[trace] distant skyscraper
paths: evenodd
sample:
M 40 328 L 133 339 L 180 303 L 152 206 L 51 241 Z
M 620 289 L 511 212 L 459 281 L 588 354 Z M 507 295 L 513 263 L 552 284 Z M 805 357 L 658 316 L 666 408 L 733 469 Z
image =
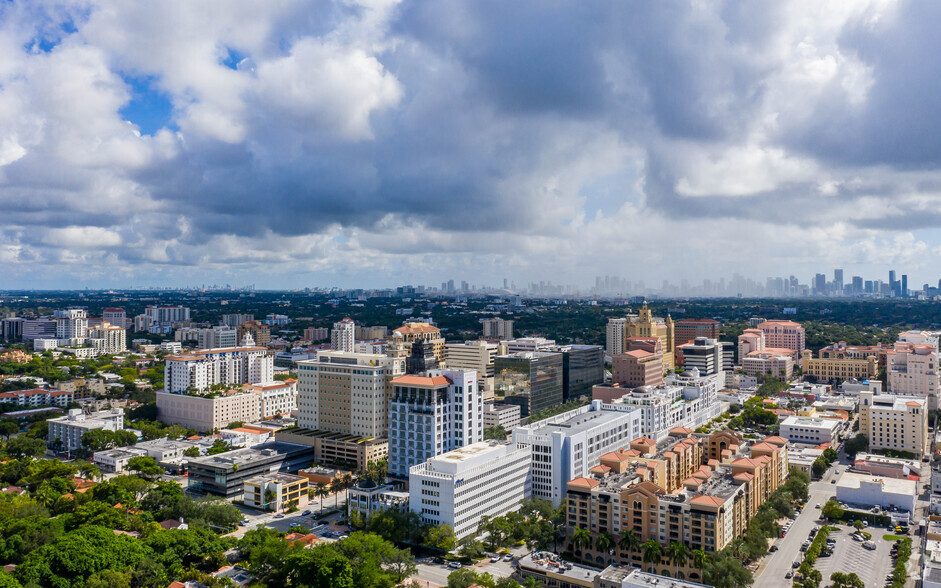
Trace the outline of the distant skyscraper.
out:
M 901 286 L 900 293 L 901 297 L 908 297 L 908 277 L 905 273 L 901 277 Z
M 888 284 L 891 295 L 897 295 L 896 290 L 898 289 L 896 279 L 896 274 L 895 270 L 889 270 L 889 282 Z
M 840 296 L 843 294 L 843 288 L 844 282 L 843 273 L 843 269 L 834 269 L 834 289 L 837 295 Z
M 813 288 L 816 295 L 822 295 L 826 293 L 826 278 L 825 274 L 819 273 L 815 275 Z
M 861 294 L 863 291 L 863 278 L 859 276 L 852 276 L 852 293 L 855 295 Z

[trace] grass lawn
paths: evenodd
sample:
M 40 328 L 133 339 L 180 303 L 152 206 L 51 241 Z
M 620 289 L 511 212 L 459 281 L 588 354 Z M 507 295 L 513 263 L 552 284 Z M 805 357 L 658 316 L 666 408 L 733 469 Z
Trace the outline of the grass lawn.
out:
M 887 534 L 883 536 L 883 539 L 887 541 L 893 542 L 904 538 L 904 537 L 891 534 Z

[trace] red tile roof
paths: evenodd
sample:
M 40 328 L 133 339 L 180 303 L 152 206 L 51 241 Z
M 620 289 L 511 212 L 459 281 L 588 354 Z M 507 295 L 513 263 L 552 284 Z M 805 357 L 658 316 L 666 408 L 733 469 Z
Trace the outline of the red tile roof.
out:
M 449 385 L 452 383 L 450 379 L 444 376 L 425 376 L 407 375 L 393 379 L 391 383 L 395 385 L 414 386 L 422 386 L 435 387 Z

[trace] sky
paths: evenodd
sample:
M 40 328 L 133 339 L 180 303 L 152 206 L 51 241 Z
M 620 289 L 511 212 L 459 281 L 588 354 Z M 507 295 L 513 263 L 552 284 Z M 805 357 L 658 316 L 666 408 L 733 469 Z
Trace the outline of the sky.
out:
M 599 273 L 656 283 L 742 274 L 756 279 L 793 274 L 805 282 L 834 268 L 884 281 L 890 268 L 909 274 L 912 287 L 941 279 L 941 107 L 941 3 L 890 0 L 819 2 L 466 0 L 76 1 L 0 1 L 0 289 L 253 284 L 260 289 L 316 286 L 373 287 L 464 280 L 476 284 L 537 281 L 591 285 Z

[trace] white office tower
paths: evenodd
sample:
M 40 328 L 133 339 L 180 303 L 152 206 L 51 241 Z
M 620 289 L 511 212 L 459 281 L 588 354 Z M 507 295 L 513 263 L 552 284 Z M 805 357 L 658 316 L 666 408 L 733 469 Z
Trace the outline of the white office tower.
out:
M 477 373 L 472 370 L 443 369 L 439 370 L 429 370 L 426 375 L 404 375 L 392 381 L 393 390 L 389 416 L 389 474 L 404 478 L 409 475 L 409 468 L 435 456 L 483 440 L 483 400 L 477 384 Z
M 331 334 L 331 349 L 334 351 L 355 352 L 355 326 L 354 322 L 351 318 L 347 317 L 334 324 Z
M 274 379 L 273 357 L 267 355 L 267 350 L 263 347 L 247 347 L 208 349 L 186 354 L 165 357 L 165 390 L 170 393 L 179 393 L 191 389 L 203 391 L 216 384 L 231 385 L 270 382 Z
M 555 506 L 559 505 L 566 494 L 568 481 L 578 477 L 588 476 L 590 468 L 596 465 L 603 454 L 629 445 L 631 441 L 642 436 L 642 413 L 637 407 L 614 404 L 603 404 L 599 399 L 588 405 L 530 425 L 514 428 L 511 441 L 531 446 L 533 452 L 532 475 L 532 494 L 552 501 Z
M 621 354 L 625 352 L 624 343 L 627 320 L 626 318 L 610 318 L 606 326 L 606 348 L 605 350 L 607 355 L 613 357 Z
M 56 337 L 61 340 L 83 339 L 87 337 L 88 323 L 87 314 L 85 310 L 81 309 L 68 309 L 64 310 L 56 310 L 54 316 L 56 327 Z
M 420 516 L 423 523 L 437 526 L 443 524 L 451 525 L 459 539 L 476 533 L 481 516 L 497 517 L 518 509 L 522 500 L 531 496 L 530 470 L 532 463 L 532 450 L 527 445 L 497 441 L 487 441 L 472 444 L 432 458 L 409 469 L 409 508 Z
M 385 437 L 388 431 L 389 403 L 392 393 L 392 382 L 395 377 L 405 374 L 405 359 L 389 357 L 383 355 L 334 351 L 320 351 L 315 359 L 298 361 L 298 426 L 305 428 L 370 437 Z

